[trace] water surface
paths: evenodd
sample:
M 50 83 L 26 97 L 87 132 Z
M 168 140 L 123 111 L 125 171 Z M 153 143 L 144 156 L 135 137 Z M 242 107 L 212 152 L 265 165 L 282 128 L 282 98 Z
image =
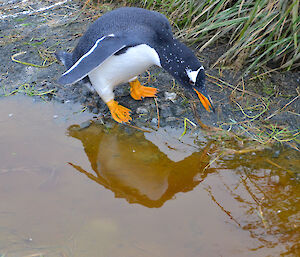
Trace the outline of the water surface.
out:
M 201 137 L 197 143 L 187 134 L 179 141 L 182 131 L 167 128 L 147 133 L 120 125 L 105 126 L 93 124 L 87 128 L 78 125 L 92 117 L 81 112 L 81 107 L 68 104 L 34 103 L 29 97 L 0 98 L 0 256 L 79 256 L 92 257 L 125 256 L 153 257 L 212 256 L 299 256 L 299 206 L 300 188 L 295 176 L 300 166 L 299 154 L 291 150 L 279 151 L 268 150 L 240 155 L 220 155 L 220 146 L 214 142 L 210 142 Z

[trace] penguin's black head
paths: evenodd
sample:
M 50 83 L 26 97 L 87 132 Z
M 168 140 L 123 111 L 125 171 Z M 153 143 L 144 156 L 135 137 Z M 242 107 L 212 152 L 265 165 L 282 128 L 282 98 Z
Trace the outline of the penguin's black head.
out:
M 200 101 L 206 110 L 209 111 L 211 110 L 214 111 L 214 108 L 211 99 L 207 93 L 205 83 L 205 74 L 203 66 L 201 66 L 198 70 L 194 71 L 189 69 L 186 69 L 186 71 L 188 79 L 188 87 L 191 88 L 198 97 Z
M 214 110 L 211 100 L 207 93 L 205 85 L 205 75 L 204 68 L 199 61 L 193 52 L 186 46 L 182 43 L 172 38 L 171 40 L 164 44 L 159 45 L 156 49 L 157 49 L 160 60 L 161 66 L 167 71 L 183 86 L 190 91 L 197 95 L 204 107 L 207 111 Z

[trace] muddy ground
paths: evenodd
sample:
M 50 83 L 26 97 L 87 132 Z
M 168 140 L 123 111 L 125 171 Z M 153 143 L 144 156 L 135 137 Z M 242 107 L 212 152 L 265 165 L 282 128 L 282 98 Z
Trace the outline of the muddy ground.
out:
M 129 94 L 129 85 L 119 86 L 116 91 L 116 100 L 132 110 L 133 124 L 140 127 L 152 127 L 169 125 L 180 128 L 184 126 L 184 118 L 188 118 L 192 123 L 198 124 L 190 104 L 195 101 L 200 120 L 207 125 L 234 131 L 238 131 L 242 134 L 256 138 L 255 133 L 265 133 L 272 127 L 284 128 L 288 127 L 295 135 L 300 127 L 300 101 L 299 97 L 300 71 L 286 72 L 273 72 L 270 76 L 266 75 L 251 80 L 256 74 L 246 77 L 242 80 L 240 71 L 225 69 L 221 71 L 217 68 L 211 69 L 212 65 L 222 53 L 225 47 L 221 45 L 208 48 L 199 55 L 209 75 L 207 81 L 207 87 L 216 108 L 216 113 L 207 113 L 193 94 L 191 95 L 176 84 L 171 76 L 160 68 L 150 68 L 151 76 L 149 82 L 146 73 L 141 76 L 140 80 L 159 89 L 157 103 L 152 99 L 145 99 L 141 101 L 134 101 Z M 66 69 L 55 60 L 53 53 L 57 50 L 72 50 L 78 39 L 94 19 L 112 7 L 105 4 L 96 11 L 89 8 L 82 9 L 82 5 L 76 1 L 58 0 L 54 1 L 12 0 L 10 1 L 0 1 L 0 61 L 0 95 L 4 96 L 16 91 L 35 96 L 42 95 L 43 99 L 64 102 L 80 102 L 84 109 L 95 113 L 95 117 L 110 119 L 110 115 L 106 106 L 96 94 L 91 92 L 81 83 L 71 86 L 62 87 L 55 82 Z M 257 131 L 255 122 L 259 122 L 261 131 Z M 159 122 L 157 112 L 157 105 L 159 110 Z M 170 96 L 166 92 L 175 94 Z

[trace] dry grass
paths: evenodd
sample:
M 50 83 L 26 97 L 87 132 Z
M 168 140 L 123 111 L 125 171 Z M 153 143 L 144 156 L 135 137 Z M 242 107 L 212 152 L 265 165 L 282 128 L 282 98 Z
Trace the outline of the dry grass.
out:
M 241 121 L 237 121 L 232 118 L 231 117 L 230 122 L 220 124 L 220 128 L 229 127 L 238 127 L 243 134 L 264 145 L 278 142 L 281 143 L 286 143 L 296 150 L 299 150 L 295 143 L 300 143 L 300 130 L 290 130 L 287 125 L 283 126 L 270 121 L 272 117 L 286 111 L 288 107 L 300 97 L 299 90 L 297 96 L 293 97 L 289 102 L 282 107 L 270 108 L 272 106 L 277 105 L 271 97 L 264 97 L 250 91 L 245 90 L 243 78 L 238 85 L 234 87 L 233 85 L 218 78 L 207 74 L 209 81 L 221 88 L 229 88 L 232 92 L 230 97 L 232 104 L 236 106 L 235 112 L 239 112 L 243 115 L 243 119 Z M 292 113 L 295 115 L 300 115 L 297 113 Z
M 299 67 L 300 63 L 300 25 L 299 4 L 299 0 L 248 0 L 250 1 L 240 0 L 236 1 L 230 0 L 219 0 L 215 1 L 205 0 L 145 0 L 141 1 L 129 0 L 121 4 L 132 5 L 157 10 L 165 14 L 177 29 L 176 35 L 191 44 L 197 44 L 200 51 L 209 46 L 217 42 L 221 42 L 228 45 L 228 49 L 218 60 L 214 65 L 234 64 L 236 68 L 246 67 L 245 72 L 254 71 L 270 63 L 274 67 L 287 70 Z M 93 1 L 98 3 L 104 1 Z M 115 4 L 116 0 L 110 2 Z

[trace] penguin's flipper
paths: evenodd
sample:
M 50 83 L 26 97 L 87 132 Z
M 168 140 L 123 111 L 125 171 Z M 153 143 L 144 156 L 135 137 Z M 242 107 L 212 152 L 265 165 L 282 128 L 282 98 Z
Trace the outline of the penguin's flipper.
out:
M 64 85 L 73 84 L 87 76 L 90 72 L 99 66 L 103 62 L 108 58 L 126 46 L 125 42 L 119 37 L 115 37 L 112 33 L 111 35 L 105 36 L 97 40 L 88 52 L 87 52 L 60 77 L 58 81 L 59 84 Z

